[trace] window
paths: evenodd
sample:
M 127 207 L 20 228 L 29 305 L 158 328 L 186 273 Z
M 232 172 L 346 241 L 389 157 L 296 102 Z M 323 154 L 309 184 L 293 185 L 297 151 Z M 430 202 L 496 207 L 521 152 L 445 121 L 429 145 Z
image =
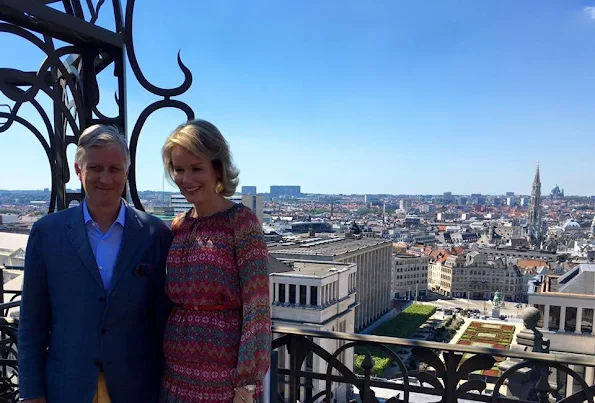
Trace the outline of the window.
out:
M 285 303 L 286 302 L 285 295 L 286 295 L 285 291 L 286 289 L 286 285 L 284 284 L 279 284 L 279 302 Z
M 592 333 L 593 325 L 593 309 L 584 308 L 582 313 L 581 330 L 582 333 L 587 333 L 591 334 Z
M 306 287 L 308 286 L 299 286 L 300 294 L 300 304 L 306 305 L 305 304 L 307 303 L 306 298 Z
M 314 286 L 312 286 L 310 287 L 311 291 L 311 300 L 310 304 L 314 306 L 318 305 L 318 287 Z
M 574 332 L 576 328 L 577 312 L 577 308 L 575 307 L 566 307 L 565 320 L 564 328 L 565 330 L 570 332 Z
M 289 287 L 289 303 L 296 303 L 296 285 L 292 284 L 290 284 Z

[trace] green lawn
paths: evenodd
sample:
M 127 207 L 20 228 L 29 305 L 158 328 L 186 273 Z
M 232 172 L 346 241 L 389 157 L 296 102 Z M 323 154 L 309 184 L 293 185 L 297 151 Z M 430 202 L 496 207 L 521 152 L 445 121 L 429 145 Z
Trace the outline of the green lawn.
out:
M 417 329 L 436 311 L 435 307 L 428 305 L 423 305 L 415 304 L 410 306 L 390 321 L 381 326 L 372 332 L 373 335 L 401 338 L 407 338 L 414 334 Z M 390 361 L 388 353 L 379 348 L 361 346 L 363 347 L 355 347 L 354 365 L 356 373 L 363 374 L 363 370 L 361 367 L 366 351 L 370 353 L 374 362 L 372 373 L 378 376 L 390 365 Z

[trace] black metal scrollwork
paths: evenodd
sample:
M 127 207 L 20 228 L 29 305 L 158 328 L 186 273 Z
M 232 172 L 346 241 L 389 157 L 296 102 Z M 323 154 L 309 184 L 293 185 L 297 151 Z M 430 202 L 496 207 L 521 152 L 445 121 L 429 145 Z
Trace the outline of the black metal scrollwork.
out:
M 72 200 L 82 200 L 82 194 L 67 192 L 66 185 L 71 178 L 66 151 L 68 145 L 77 144 L 80 134 L 86 127 L 97 123 L 115 125 L 124 133 L 128 133 L 126 113 L 125 53 L 135 77 L 144 89 L 162 99 L 150 103 L 141 113 L 128 136 L 131 150 L 131 164 L 128 181 L 131 198 L 136 208 L 143 209 L 136 187 L 136 153 L 138 141 L 146 120 L 155 111 L 166 108 L 180 109 L 191 120 L 195 114 L 187 103 L 171 98 L 184 94 L 192 85 L 192 74 L 182 61 L 178 52 L 177 63 L 184 76 L 182 84 L 174 88 L 167 89 L 151 84 L 140 68 L 135 52 L 133 37 L 133 20 L 135 0 L 128 0 L 123 15 L 120 0 L 111 0 L 114 18 L 115 31 L 110 31 L 95 25 L 106 0 L 37 0 L 25 0 L 18 2 L 11 0 L 0 0 L 0 27 L 0 33 L 14 35 L 34 45 L 46 55 L 37 71 L 25 71 L 6 67 L 0 69 L 0 92 L 13 103 L 0 110 L 0 133 L 6 132 L 16 123 L 30 131 L 40 142 L 46 154 L 52 175 L 49 212 L 67 208 Z M 113 66 L 118 86 L 114 97 L 119 113 L 111 118 L 99 110 L 100 91 L 96 76 L 109 66 Z M 43 128 L 36 128 L 26 117 L 19 114 L 24 104 L 31 104 L 43 122 Z M 49 97 L 52 103 L 52 110 L 45 110 L 38 98 L 39 94 Z M 57 18 L 57 13 L 67 16 Z M 67 45 L 55 47 L 58 43 Z
M 359 400 L 363 403 L 375 403 L 379 401 L 374 392 L 374 387 L 394 391 L 395 395 L 386 400 L 387 403 L 407 402 L 420 399 L 445 403 L 455 403 L 461 399 L 489 403 L 508 402 L 550 402 L 554 401 L 567 403 L 594 402 L 595 386 L 588 385 L 584 378 L 567 363 L 561 362 L 546 354 L 541 354 L 543 359 L 532 357 L 513 365 L 498 376 L 482 375 L 479 371 L 492 369 L 497 361 L 496 356 L 521 358 L 524 352 L 475 348 L 473 353 L 459 350 L 456 346 L 406 340 L 383 343 L 375 336 L 368 336 L 274 327 L 280 337 L 273 341 L 272 350 L 285 349 L 284 367 L 277 369 L 277 383 L 271 386 L 271 396 L 277 396 L 279 402 L 289 402 L 304 401 L 309 403 L 343 401 L 345 396 L 332 396 L 339 391 L 337 384 L 354 385 L 359 389 Z M 383 350 L 393 363 L 397 363 L 390 380 L 372 376 L 373 361 L 368 353 L 361 365 L 364 375 L 357 375 L 339 359 L 344 352 L 356 346 L 365 346 Z M 347 342 L 331 353 L 313 341 L 312 336 L 319 340 L 332 339 Z M 401 345 L 409 347 L 415 360 L 407 365 L 393 349 Z M 308 356 L 318 357 L 318 362 L 326 363 L 326 371 L 320 372 L 303 365 Z M 577 359 L 573 365 L 592 367 L 590 360 Z M 313 384 L 313 380 L 322 381 L 324 386 Z M 502 394 L 501 388 L 506 385 L 506 393 Z M 355 398 L 347 394 L 347 399 Z
M 138 195 L 136 180 L 137 169 L 136 168 L 136 152 L 140 135 L 146 121 L 150 115 L 160 109 L 169 108 L 179 109 L 186 114 L 187 120 L 194 119 L 194 113 L 190 106 L 181 101 L 171 99 L 172 97 L 181 95 L 189 89 L 192 83 L 192 72 L 184 65 L 178 52 L 177 63 L 184 75 L 184 80 L 182 84 L 175 88 L 167 89 L 158 87 L 150 83 L 143 74 L 138 63 L 134 49 L 133 34 L 133 17 L 135 0 L 129 0 L 127 4 L 124 36 L 126 44 L 127 53 L 132 70 L 137 80 L 146 90 L 155 95 L 163 97 L 163 99 L 150 104 L 141 113 L 132 131 L 130 138 L 130 142 L 131 164 L 129 174 L 129 180 L 131 197 L 136 208 L 143 209 L 142 204 Z
M 421 383 L 427 383 L 437 390 L 440 391 L 443 397 L 442 402 L 445 403 L 454 396 L 472 391 L 480 393 L 486 389 L 486 383 L 482 380 L 476 379 L 467 381 L 461 384 L 460 382 L 467 379 L 472 372 L 484 369 L 490 369 L 496 362 L 494 357 L 485 355 L 474 355 L 461 363 L 464 355 L 450 352 L 445 354 L 444 362 L 433 350 L 420 348 L 413 348 L 413 355 L 421 361 L 435 369 L 437 377 L 426 372 L 418 372 L 417 377 Z
M 589 386 L 581 376 L 576 371 L 561 363 L 543 363 L 532 360 L 527 360 L 514 365 L 505 371 L 498 379 L 494 386 L 494 391 L 491 402 L 496 403 L 502 398 L 499 392 L 503 385 L 507 384 L 510 389 L 513 377 L 518 376 L 520 370 L 526 370 L 522 377 L 526 380 L 523 382 L 519 382 L 521 388 L 525 389 L 524 398 L 530 401 L 549 402 L 550 398 L 558 402 L 565 403 L 594 402 L 595 396 L 594 386 Z M 563 388 L 562 376 L 566 377 L 566 374 L 570 376 L 572 380 L 578 384 L 580 390 L 567 397 L 563 397 L 560 393 Z M 556 383 L 551 382 L 552 369 L 556 371 Z
M 0 318 L 0 403 L 12 403 L 17 401 L 19 396 L 18 377 L 17 346 L 16 348 L 17 338 L 17 325 L 13 322 L 4 318 Z

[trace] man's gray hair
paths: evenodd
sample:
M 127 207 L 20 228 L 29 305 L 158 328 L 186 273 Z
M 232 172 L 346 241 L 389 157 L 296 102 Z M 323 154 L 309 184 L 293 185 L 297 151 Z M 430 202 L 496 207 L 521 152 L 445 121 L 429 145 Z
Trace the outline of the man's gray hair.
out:
M 126 164 L 126 168 L 128 169 L 130 165 L 130 153 L 124 136 L 116 126 L 110 126 L 97 124 L 89 127 L 83 131 L 79 139 L 75 159 L 76 162 L 80 167 L 84 158 L 85 150 L 91 147 L 108 147 L 115 146 L 120 147 L 125 156 Z

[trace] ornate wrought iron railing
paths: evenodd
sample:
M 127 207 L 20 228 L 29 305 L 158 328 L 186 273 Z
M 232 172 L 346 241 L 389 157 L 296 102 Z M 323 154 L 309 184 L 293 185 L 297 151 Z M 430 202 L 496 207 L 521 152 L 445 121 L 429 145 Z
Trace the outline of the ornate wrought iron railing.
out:
M 0 302 L 0 403 L 10 403 L 18 401 L 18 363 L 17 359 L 18 355 L 17 346 L 18 322 L 18 316 L 14 317 L 10 315 L 10 310 L 20 306 L 20 297 L 22 293 L 20 290 L 9 290 L 4 288 L 4 284 L 0 280 L 0 294 L 3 298 Z M 4 279 L 4 270 L 0 267 L 0 279 Z M 11 267 L 12 270 L 22 270 L 22 267 Z
M 462 400 L 485 402 L 525 402 L 532 401 L 547 402 L 558 401 L 568 403 L 593 402 L 595 387 L 588 384 L 572 367 L 594 368 L 595 362 L 594 357 L 536 353 L 513 350 L 505 350 L 385 337 L 310 330 L 275 325 L 273 329 L 276 335 L 272 348 L 280 355 L 285 355 L 285 363 L 277 368 L 277 383 L 271 385 L 271 402 L 340 402 L 359 401 L 366 403 L 385 401 L 389 403 L 416 401 L 450 403 Z M 357 346 L 372 346 L 385 350 L 399 370 L 399 374 L 392 380 L 376 378 L 371 375 L 373 363 L 369 354 L 362 364 L 364 374 L 359 376 L 337 359 L 343 353 Z M 496 377 L 477 374 L 477 371 L 488 370 L 496 364 L 496 357 L 515 359 L 519 361 Z M 394 347 L 409 348 L 417 364 L 416 369 L 412 369 L 393 351 Z M 505 391 L 512 388 L 514 383 L 526 386 L 528 398 L 523 400 L 515 398 Z M 325 371 L 317 372 L 304 366 L 309 354 L 324 362 Z M 321 340 L 340 340 L 342 346 L 334 351 L 328 351 L 321 347 Z M 391 398 L 378 399 L 373 388 L 382 388 L 386 392 L 393 392 Z M 337 385 L 347 385 L 346 392 L 335 393 Z M 322 381 L 324 388 L 315 389 L 313 385 L 314 380 Z M 569 393 L 569 387 L 564 385 L 565 381 L 573 380 L 573 393 Z M 353 385 L 359 390 L 357 396 L 349 391 Z
M 18 319 L 5 317 L 0 317 L 0 403 L 12 403 L 18 401 L 18 395 L 19 391 L 18 386 L 17 336 L 18 326 Z M 20 300 L 15 302 L 0 304 L 0 309 L 7 309 L 16 305 L 20 304 Z
M 274 360 L 271 367 L 270 402 L 299 402 L 303 403 L 326 402 L 351 402 L 374 403 L 383 401 L 389 403 L 422 401 L 427 402 L 453 403 L 459 401 L 473 401 L 489 403 L 538 402 L 562 402 L 567 403 L 594 402 L 595 386 L 586 383 L 585 379 L 574 369 L 578 367 L 595 368 L 595 358 L 586 356 L 534 353 L 394 338 L 312 330 L 281 326 L 274 326 L 275 339 L 272 346 Z M 18 351 L 17 346 L 18 318 L 0 317 L 0 403 L 18 402 Z M 370 346 L 385 350 L 392 359 L 398 371 L 391 381 L 372 376 L 373 363 L 369 356 L 362 362 L 363 375 L 359 375 L 340 361 L 341 354 L 357 346 Z M 482 375 L 475 372 L 492 368 L 496 362 L 496 357 L 518 359 L 517 363 L 496 377 Z M 416 365 L 413 369 L 393 351 L 394 347 L 411 349 Z M 529 389 L 528 398 L 518 399 L 506 392 L 516 382 Z M 324 363 L 324 371 L 317 371 L 305 365 L 309 355 Z M 340 348 L 329 351 L 322 347 L 324 340 L 333 340 L 342 342 Z M 0 304 L 0 310 L 6 314 L 9 309 L 19 305 L 20 300 Z M 392 396 L 382 399 L 376 396 L 379 387 Z M 574 383 L 572 394 L 568 391 L 568 380 Z M 278 365 L 277 356 L 285 356 L 282 365 Z M 314 381 L 320 381 L 323 387 L 316 387 Z
M 192 85 L 192 74 L 178 56 L 177 63 L 183 75 L 183 82 L 175 88 L 161 88 L 151 83 L 142 72 L 136 56 L 133 38 L 133 19 L 135 0 L 127 0 L 124 11 L 120 0 L 0 0 L 0 35 L 16 37 L 43 52 L 44 58 L 27 71 L 0 65 L 0 126 L 0 134 L 19 126 L 36 137 L 45 152 L 51 173 L 51 189 L 49 213 L 67 208 L 72 201 L 80 201 L 84 196 L 82 192 L 69 192 L 66 187 L 71 175 L 66 149 L 70 145 L 76 145 L 83 130 L 94 124 L 116 125 L 129 141 L 131 163 L 125 196 L 129 195 L 136 208 L 143 209 L 136 187 L 136 154 L 138 141 L 146 121 L 151 114 L 163 108 L 173 108 L 182 111 L 189 120 L 195 117 L 190 105 L 174 98 L 185 93 Z M 127 114 L 126 66 L 129 65 L 136 79 L 147 92 L 158 98 L 144 107 L 134 125 Z M 112 67 L 117 89 L 115 94 L 103 94 L 98 83 L 98 75 Z M 104 100 L 114 97 L 117 111 L 114 116 L 107 116 L 99 101 L 102 95 Z M 97 26 L 100 13 L 111 6 L 113 18 L 109 27 Z M 6 55 L 2 64 L 10 62 L 16 56 Z M 28 113 L 23 113 L 27 106 L 31 107 Z M 52 103 L 47 106 L 47 97 Z

